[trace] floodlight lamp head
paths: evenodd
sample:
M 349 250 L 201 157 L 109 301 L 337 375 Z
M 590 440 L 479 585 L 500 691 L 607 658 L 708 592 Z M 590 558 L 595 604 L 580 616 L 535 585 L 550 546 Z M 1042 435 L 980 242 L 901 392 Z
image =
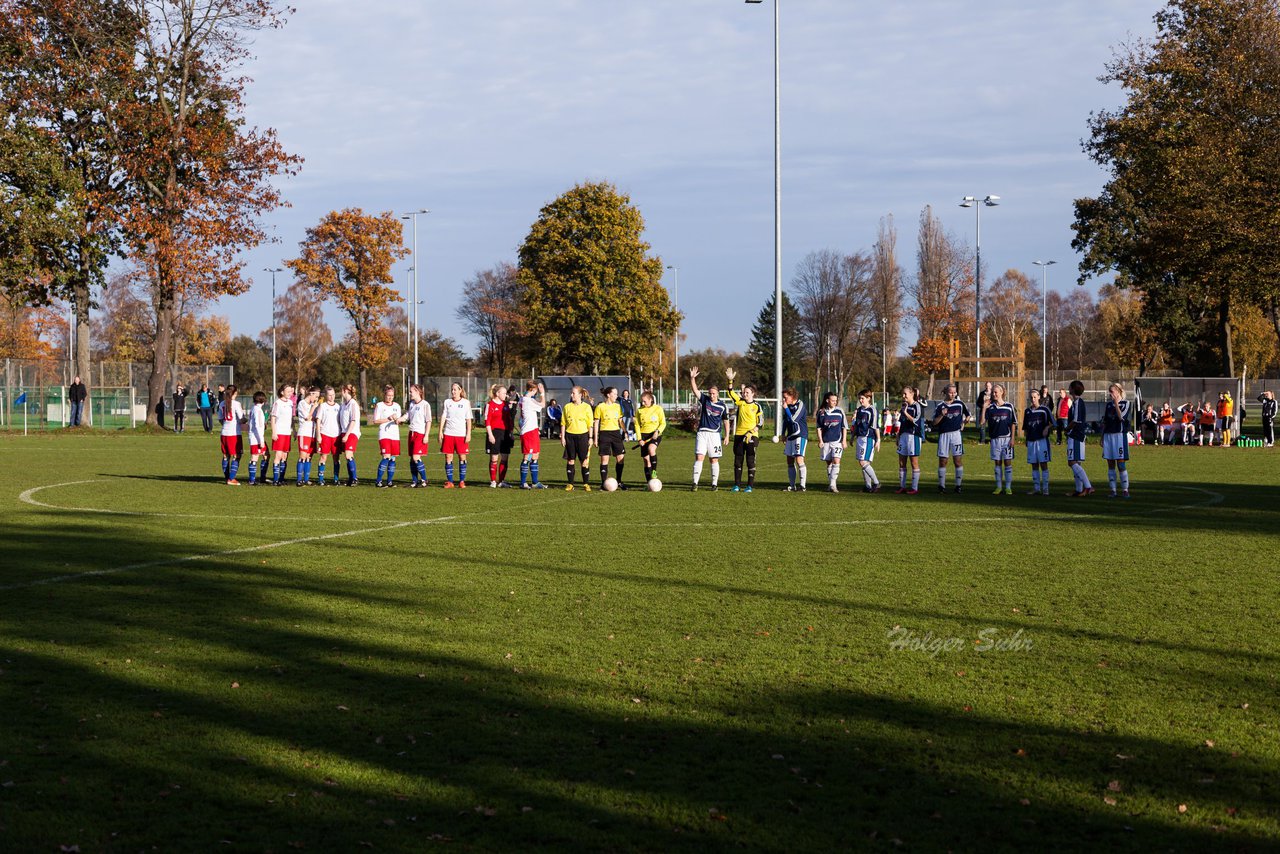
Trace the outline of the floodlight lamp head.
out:
M 745 0 L 746 3 L 750 5 L 753 4 L 759 4 L 763 2 L 763 0 Z
M 970 208 L 974 206 L 972 201 L 967 200 L 962 202 L 959 206 L 963 208 Z

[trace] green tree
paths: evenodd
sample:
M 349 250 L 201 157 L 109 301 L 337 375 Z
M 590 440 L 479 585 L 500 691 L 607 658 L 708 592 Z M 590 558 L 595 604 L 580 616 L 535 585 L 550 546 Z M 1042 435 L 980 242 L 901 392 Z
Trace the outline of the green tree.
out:
M 747 371 L 739 377 L 740 381 L 755 384 L 766 395 L 772 394 L 775 374 L 775 302 L 772 293 L 759 313 L 752 329 L 752 334 L 746 356 Z M 800 381 L 806 372 L 805 363 L 807 359 L 801 315 L 784 290 L 782 296 L 783 354 L 783 385 Z
M 1077 199 L 1074 248 L 1084 253 L 1081 277 L 1116 271 L 1118 285 L 1143 293 L 1143 317 L 1185 369 L 1212 357 L 1224 374 L 1235 375 L 1231 328 L 1236 304 L 1273 305 L 1280 291 L 1280 111 L 1280 15 L 1274 0 L 1172 0 L 1155 17 L 1157 37 L 1123 48 L 1107 67 L 1103 80 L 1123 87 L 1127 102 L 1119 109 L 1093 115 L 1084 151 L 1111 174 L 1099 197 Z
M 624 372 L 652 361 L 652 355 L 661 340 L 671 337 L 679 318 L 661 281 L 662 259 L 648 254 L 650 247 L 642 238 L 644 218 L 627 196 L 608 183 L 584 183 L 574 187 L 543 208 L 519 250 L 518 286 L 522 292 L 527 334 L 553 369 L 601 373 Z
M 266 343 L 242 334 L 234 337 L 226 344 L 221 359 L 222 364 L 231 365 L 234 369 L 235 382 L 241 390 L 243 399 L 251 400 L 253 391 L 261 390 L 266 393 L 269 401 L 275 398 L 275 390 L 271 388 L 272 376 L 271 350 L 268 336 Z

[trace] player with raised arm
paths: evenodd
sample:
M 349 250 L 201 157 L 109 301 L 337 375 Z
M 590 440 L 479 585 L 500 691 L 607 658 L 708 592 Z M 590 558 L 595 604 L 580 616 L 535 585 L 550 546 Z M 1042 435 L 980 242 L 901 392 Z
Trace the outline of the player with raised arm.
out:
M 919 400 L 919 390 L 910 386 L 905 386 L 902 390 L 902 402 L 899 414 L 900 428 L 897 443 L 897 451 L 899 459 L 899 485 L 898 494 L 918 494 L 920 471 L 919 460 L 923 438 L 924 422 L 924 412 Z M 909 467 L 911 471 L 911 480 L 908 488 L 907 473 Z
M 620 489 L 626 489 L 622 482 L 625 452 L 625 443 L 623 429 L 624 416 L 622 407 L 618 400 L 618 392 L 613 386 L 603 388 L 604 400 L 596 406 L 593 413 L 592 436 L 593 444 L 599 449 L 601 488 L 608 478 L 608 465 L 611 458 L 615 461 L 615 475 Z
M 286 384 L 279 388 L 277 399 L 273 402 L 271 412 L 273 464 L 273 485 L 282 487 L 287 466 L 287 459 L 291 445 L 294 410 L 291 399 L 295 389 L 292 385 Z
M 406 417 L 409 427 L 409 449 L 412 480 L 410 488 L 426 488 L 428 484 L 425 459 L 429 448 L 429 438 L 432 416 L 430 404 L 425 400 L 423 387 L 416 383 L 410 386 L 410 400 Z
M 878 492 L 881 486 L 873 466 L 874 454 L 880 450 L 882 435 L 880 431 L 878 415 L 873 403 L 872 392 L 868 389 L 862 389 L 858 394 L 858 407 L 854 414 L 853 429 L 855 436 L 855 452 L 861 468 L 864 479 L 864 492 L 873 493 Z
M 1006 389 L 1001 383 L 995 383 L 992 387 L 989 402 L 983 415 L 989 440 L 990 458 L 993 462 L 996 487 L 992 494 L 1013 495 L 1013 466 L 1018 426 L 1015 407 L 1005 400 Z
M 1132 429 L 1130 418 L 1131 411 L 1130 402 L 1126 399 L 1123 387 L 1117 383 L 1113 383 L 1108 387 L 1109 397 L 1105 404 L 1102 422 L 1102 454 L 1108 465 L 1108 476 L 1111 498 L 1117 497 L 1117 479 L 1119 480 L 1120 496 L 1126 499 L 1130 498 L 1127 464 L 1129 457 L 1128 436 Z
M 384 388 L 384 399 L 375 406 L 373 423 L 379 427 L 379 444 L 381 456 L 375 487 L 384 488 L 393 488 L 396 461 L 401 449 L 399 425 L 405 421 L 400 404 L 395 399 L 395 387 L 388 383 Z
M 355 456 L 361 434 L 361 412 L 359 403 L 356 399 L 356 390 L 354 384 L 345 384 L 342 388 L 342 402 L 339 413 L 339 443 L 346 460 L 348 478 L 345 486 L 353 487 L 359 484 Z M 338 473 L 335 460 L 335 482 Z
M 1085 443 L 1087 427 L 1085 405 L 1083 400 L 1084 384 L 1079 380 L 1073 380 L 1069 387 L 1071 401 L 1067 422 L 1068 441 L 1067 446 L 1067 460 L 1075 479 L 1075 491 L 1070 493 L 1071 497 L 1087 497 L 1093 494 L 1094 490 L 1084 468 L 1085 454 Z
M 1051 452 L 1049 436 L 1054 424 L 1053 410 L 1044 402 L 1039 391 L 1033 389 L 1030 393 L 1030 406 L 1024 410 L 1023 429 L 1025 438 L 1027 459 L 1032 468 L 1033 489 L 1026 494 L 1033 495 L 1041 494 L 1049 496 L 1049 464 L 1051 460 Z
M 958 495 L 962 490 L 964 469 L 963 464 L 964 449 L 962 435 L 963 424 L 970 418 L 970 412 L 965 404 L 958 398 L 956 386 L 949 384 L 944 389 L 944 400 L 936 406 L 931 424 L 938 432 L 938 492 L 946 493 L 947 464 L 949 459 L 953 462 L 955 473 L 955 491 Z
M 242 431 L 246 418 L 242 406 L 236 398 L 238 390 L 236 385 L 232 384 L 226 387 L 224 398 L 217 406 L 217 416 L 221 424 L 220 441 L 225 479 L 228 485 L 238 486 L 237 473 L 243 452 Z
M 638 448 L 642 450 L 646 484 L 656 477 L 658 461 L 658 447 L 667 425 L 664 409 L 656 403 L 656 399 L 651 391 L 644 391 L 640 399 L 641 405 L 636 413 L 635 426 L 640 443 Z
M 326 472 L 326 465 L 331 456 L 334 460 L 335 480 L 336 484 L 338 440 L 340 433 L 338 418 L 340 409 L 336 399 L 336 392 L 333 386 L 325 386 L 323 399 L 317 404 L 316 411 L 317 435 L 319 444 L 318 485 L 327 487 Z
M 266 439 L 266 415 L 264 410 L 266 395 L 261 390 L 253 394 L 253 405 L 248 415 L 248 426 L 250 451 L 249 486 L 265 483 L 267 446 Z
M 455 382 L 451 385 L 449 398 L 443 402 L 440 423 L 439 438 L 444 459 L 446 478 L 444 489 L 454 488 L 454 458 L 456 453 L 459 461 L 458 471 L 459 475 L 457 487 L 466 488 L 467 458 L 473 421 L 472 406 L 464 396 L 462 384 Z
M 849 423 L 845 411 L 838 406 L 839 396 L 834 392 L 828 392 L 824 397 L 823 406 L 815 415 L 815 424 L 820 440 L 820 458 L 827 464 L 828 482 L 828 490 L 833 493 L 838 493 L 838 478 L 841 460 L 844 451 L 848 446 Z
M 736 377 L 735 368 L 725 368 L 730 387 L 729 395 L 735 405 L 734 428 L 734 485 L 731 491 L 753 492 L 756 470 L 756 460 L 760 429 L 764 419 L 763 408 L 755 399 L 756 390 L 754 386 L 744 384 L 739 391 L 734 391 L 732 385 Z M 747 474 L 746 487 L 741 486 L 744 462 Z
M 807 409 L 794 388 L 787 388 L 783 390 L 782 409 L 782 430 L 781 437 L 784 441 L 784 454 L 787 460 L 789 484 L 784 491 L 791 492 L 806 492 L 807 470 L 805 463 L 805 454 L 808 438 Z
M 539 477 L 540 431 L 539 418 L 544 406 L 545 388 L 542 383 L 531 380 L 526 383 L 526 393 L 520 398 L 519 405 L 520 431 L 522 458 L 520 472 L 520 488 L 525 489 L 547 489 L 546 485 L 541 483 Z
M 705 392 L 699 390 L 697 383 L 699 370 L 696 366 L 690 369 L 690 381 L 694 396 L 699 400 L 699 418 L 695 441 L 695 457 L 691 490 L 697 492 L 703 468 L 704 459 L 709 457 L 711 461 L 711 491 L 718 490 L 719 465 L 723 452 L 723 445 L 727 438 L 727 405 L 719 399 L 719 387 L 713 383 Z
M 582 486 L 585 491 L 590 492 L 589 475 L 589 461 L 592 438 L 593 411 L 588 399 L 586 390 L 580 386 L 574 386 L 570 393 L 570 402 L 564 405 L 560 422 L 560 439 L 564 452 L 563 457 L 566 462 L 566 491 L 572 491 L 574 487 L 574 466 L 576 460 L 581 476 Z

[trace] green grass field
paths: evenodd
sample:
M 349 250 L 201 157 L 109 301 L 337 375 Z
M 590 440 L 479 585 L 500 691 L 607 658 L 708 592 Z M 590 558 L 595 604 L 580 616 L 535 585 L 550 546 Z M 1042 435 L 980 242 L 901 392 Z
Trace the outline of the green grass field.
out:
M 927 445 L 921 496 L 861 495 L 854 461 L 844 464 L 845 494 L 829 495 L 813 448 L 809 494 L 784 494 L 781 452 L 766 445 L 757 493 L 688 492 L 691 441 L 663 443 L 663 493 L 228 488 L 217 481 L 216 441 L 199 432 L 176 436 L 123 432 L 0 437 L 0 708 L 0 851 L 422 850 L 438 842 L 467 850 L 950 849 L 1275 850 L 1280 847 L 1280 691 L 1277 455 L 1264 449 L 1135 448 L 1132 501 L 1063 498 L 1072 481 L 1056 447 L 1053 498 L 996 497 L 984 448 L 970 446 L 965 495 L 938 496 Z M 359 462 L 366 483 L 376 471 L 374 442 L 366 439 Z M 1088 470 L 1105 493 L 1105 469 L 1093 444 Z M 896 459 L 885 452 L 876 468 L 896 488 Z M 543 480 L 561 486 L 564 466 L 548 459 Z M 1016 489 L 1029 489 L 1029 468 L 1018 461 Z M 473 453 L 471 475 L 487 480 L 483 456 Z M 909 632 L 927 649 L 893 648 Z M 428 472 L 438 486 L 443 465 L 433 453 Z

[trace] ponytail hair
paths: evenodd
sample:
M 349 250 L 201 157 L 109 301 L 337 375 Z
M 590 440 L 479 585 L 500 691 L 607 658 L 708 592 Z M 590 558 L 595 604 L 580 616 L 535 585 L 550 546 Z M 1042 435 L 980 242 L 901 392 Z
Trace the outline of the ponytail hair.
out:
M 495 383 L 489 387 L 489 398 L 492 399 L 496 398 L 498 390 L 502 387 Z

